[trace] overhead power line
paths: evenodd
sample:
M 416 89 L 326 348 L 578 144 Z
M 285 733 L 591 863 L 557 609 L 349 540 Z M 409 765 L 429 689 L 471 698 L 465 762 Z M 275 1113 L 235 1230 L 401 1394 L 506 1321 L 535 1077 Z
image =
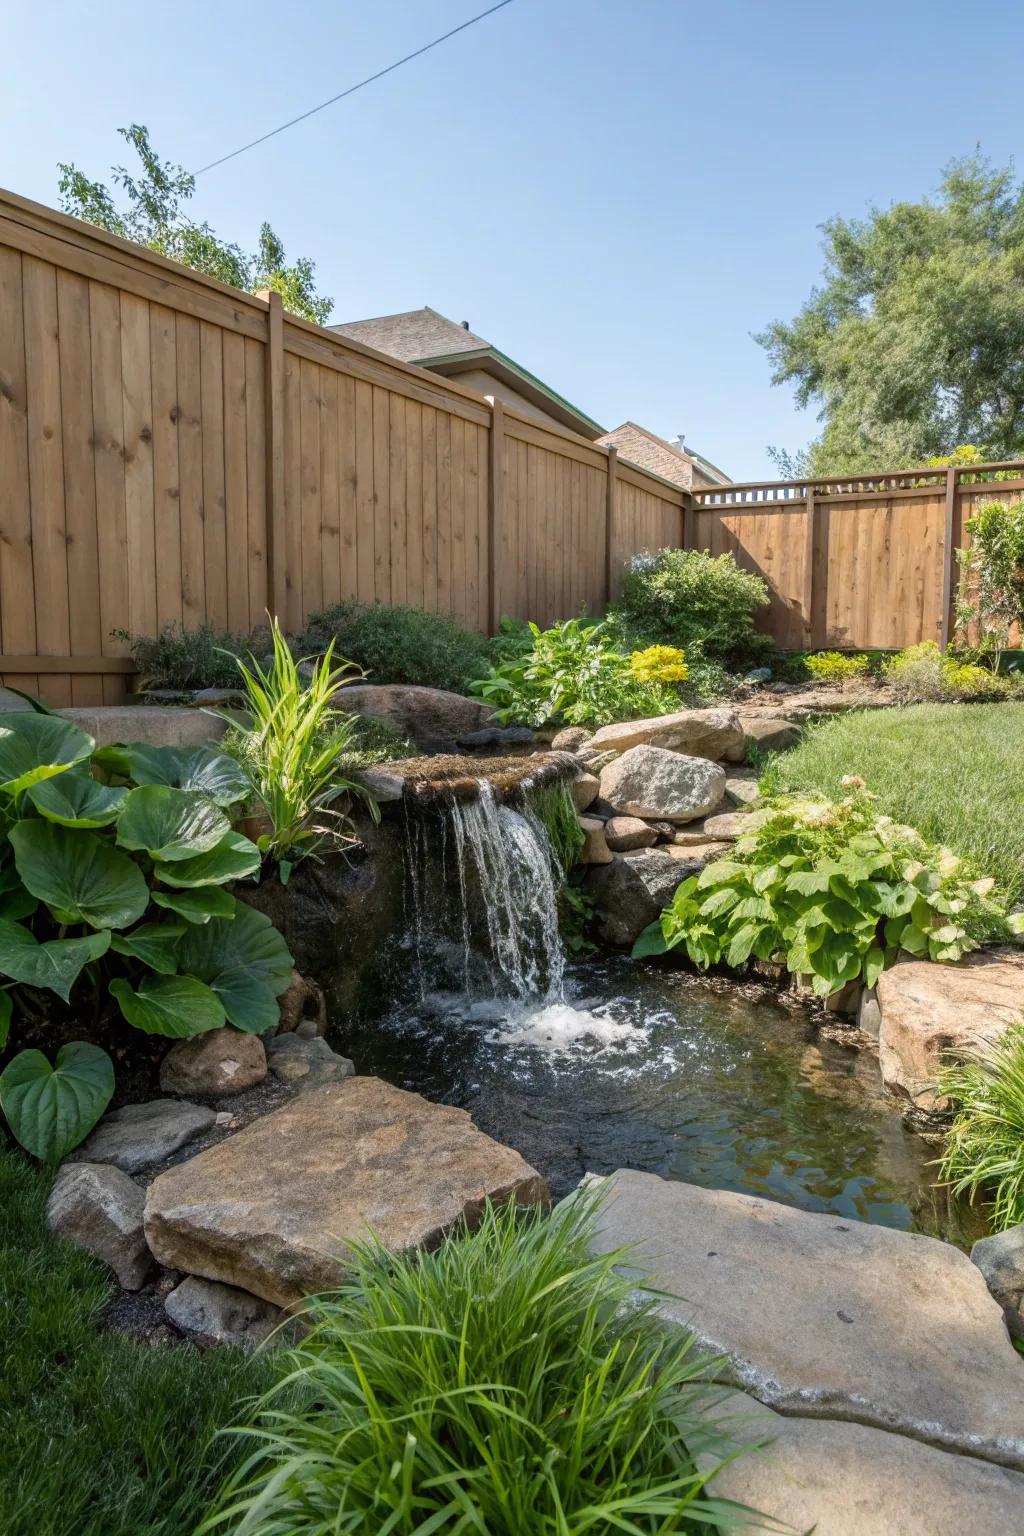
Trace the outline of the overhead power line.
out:
M 499 0 L 497 3 L 412 52 L 301 114 L 283 123 L 266 133 L 202 167 L 193 174 L 197 177 L 215 168 L 261 144 L 394 71 L 508 5 L 513 0 Z

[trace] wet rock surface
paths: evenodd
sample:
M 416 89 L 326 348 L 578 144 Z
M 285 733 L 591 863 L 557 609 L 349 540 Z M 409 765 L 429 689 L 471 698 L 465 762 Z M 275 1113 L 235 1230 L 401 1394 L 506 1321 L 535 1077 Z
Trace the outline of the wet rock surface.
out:
M 660 913 L 682 881 L 692 872 L 685 863 L 670 857 L 662 850 L 642 849 L 613 856 L 612 862 L 591 870 L 587 877 L 587 890 L 596 903 L 598 933 L 604 942 L 615 947 L 630 947 L 639 935 Z

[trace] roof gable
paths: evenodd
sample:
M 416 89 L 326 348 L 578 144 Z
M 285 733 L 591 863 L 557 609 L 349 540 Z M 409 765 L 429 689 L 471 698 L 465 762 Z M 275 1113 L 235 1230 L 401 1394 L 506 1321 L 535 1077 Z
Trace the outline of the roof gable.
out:
M 335 325 L 329 329 L 405 362 L 417 363 L 463 351 L 476 351 L 490 347 L 488 342 L 425 305 L 422 309 Z

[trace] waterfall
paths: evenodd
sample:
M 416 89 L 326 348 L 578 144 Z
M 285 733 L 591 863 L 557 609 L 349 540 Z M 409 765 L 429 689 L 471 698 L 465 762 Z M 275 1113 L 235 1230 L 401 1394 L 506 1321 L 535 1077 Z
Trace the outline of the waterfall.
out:
M 526 803 L 521 810 L 499 802 L 492 784 L 480 779 L 477 798 L 449 797 L 437 816 L 407 810 L 406 849 L 411 937 L 417 953 L 422 989 L 426 989 L 428 965 L 446 953 L 465 993 L 487 977 L 492 993 L 521 1001 L 556 1000 L 563 996 L 565 957 L 559 932 L 557 902 L 560 877 L 545 828 Z

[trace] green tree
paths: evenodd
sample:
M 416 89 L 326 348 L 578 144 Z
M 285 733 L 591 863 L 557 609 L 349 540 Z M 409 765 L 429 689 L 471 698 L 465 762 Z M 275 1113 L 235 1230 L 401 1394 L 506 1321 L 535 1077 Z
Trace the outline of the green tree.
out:
M 911 465 L 969 443 L 984 445 L 988 458 L 1024 456 L 1024 186 L 1016 183 L 1012 166 L 999 169 L 977 156 L 954 161 L 945 171 L 937 198 L 871 209 L 865 219 L 832 218 L 824 226 L 824 278 L 792 322 L 775 321 L 756 338 L 774 365 L 773 384 L 792 383 L 799 405 L 817 404 L 824 430 L 800 455 L 771 450 L 783 473 L 855 473 Z
M 142 171 L 133 173 L 123 166 L 111 167 L 111 181 L 125 193 L 126 205 L 119 208 L 106 184 L 91 180 L 73 163 L 59 163 L 59 191 L 62 211 L 93 223 L 115 235 L 140 244 L 225 283 L 250 292 L 269 287 L 279 292 L 286 309 L 315 323 L 324 325 L 332 309 L 332 299 L 316 294 L 314 262 L 304 257 L 289 266 L 283 245 L 267 222 L 261 225 L 257 251 L 249 255 L 238 245 L 222 241 L 207 223 L 198 224 L 189 218 L 185 206 L 194 194 L 196 179 L 181 166 L 161 159 L 152 147 L 147 127 L 135 124 L 117 131 L 137 153 Z

